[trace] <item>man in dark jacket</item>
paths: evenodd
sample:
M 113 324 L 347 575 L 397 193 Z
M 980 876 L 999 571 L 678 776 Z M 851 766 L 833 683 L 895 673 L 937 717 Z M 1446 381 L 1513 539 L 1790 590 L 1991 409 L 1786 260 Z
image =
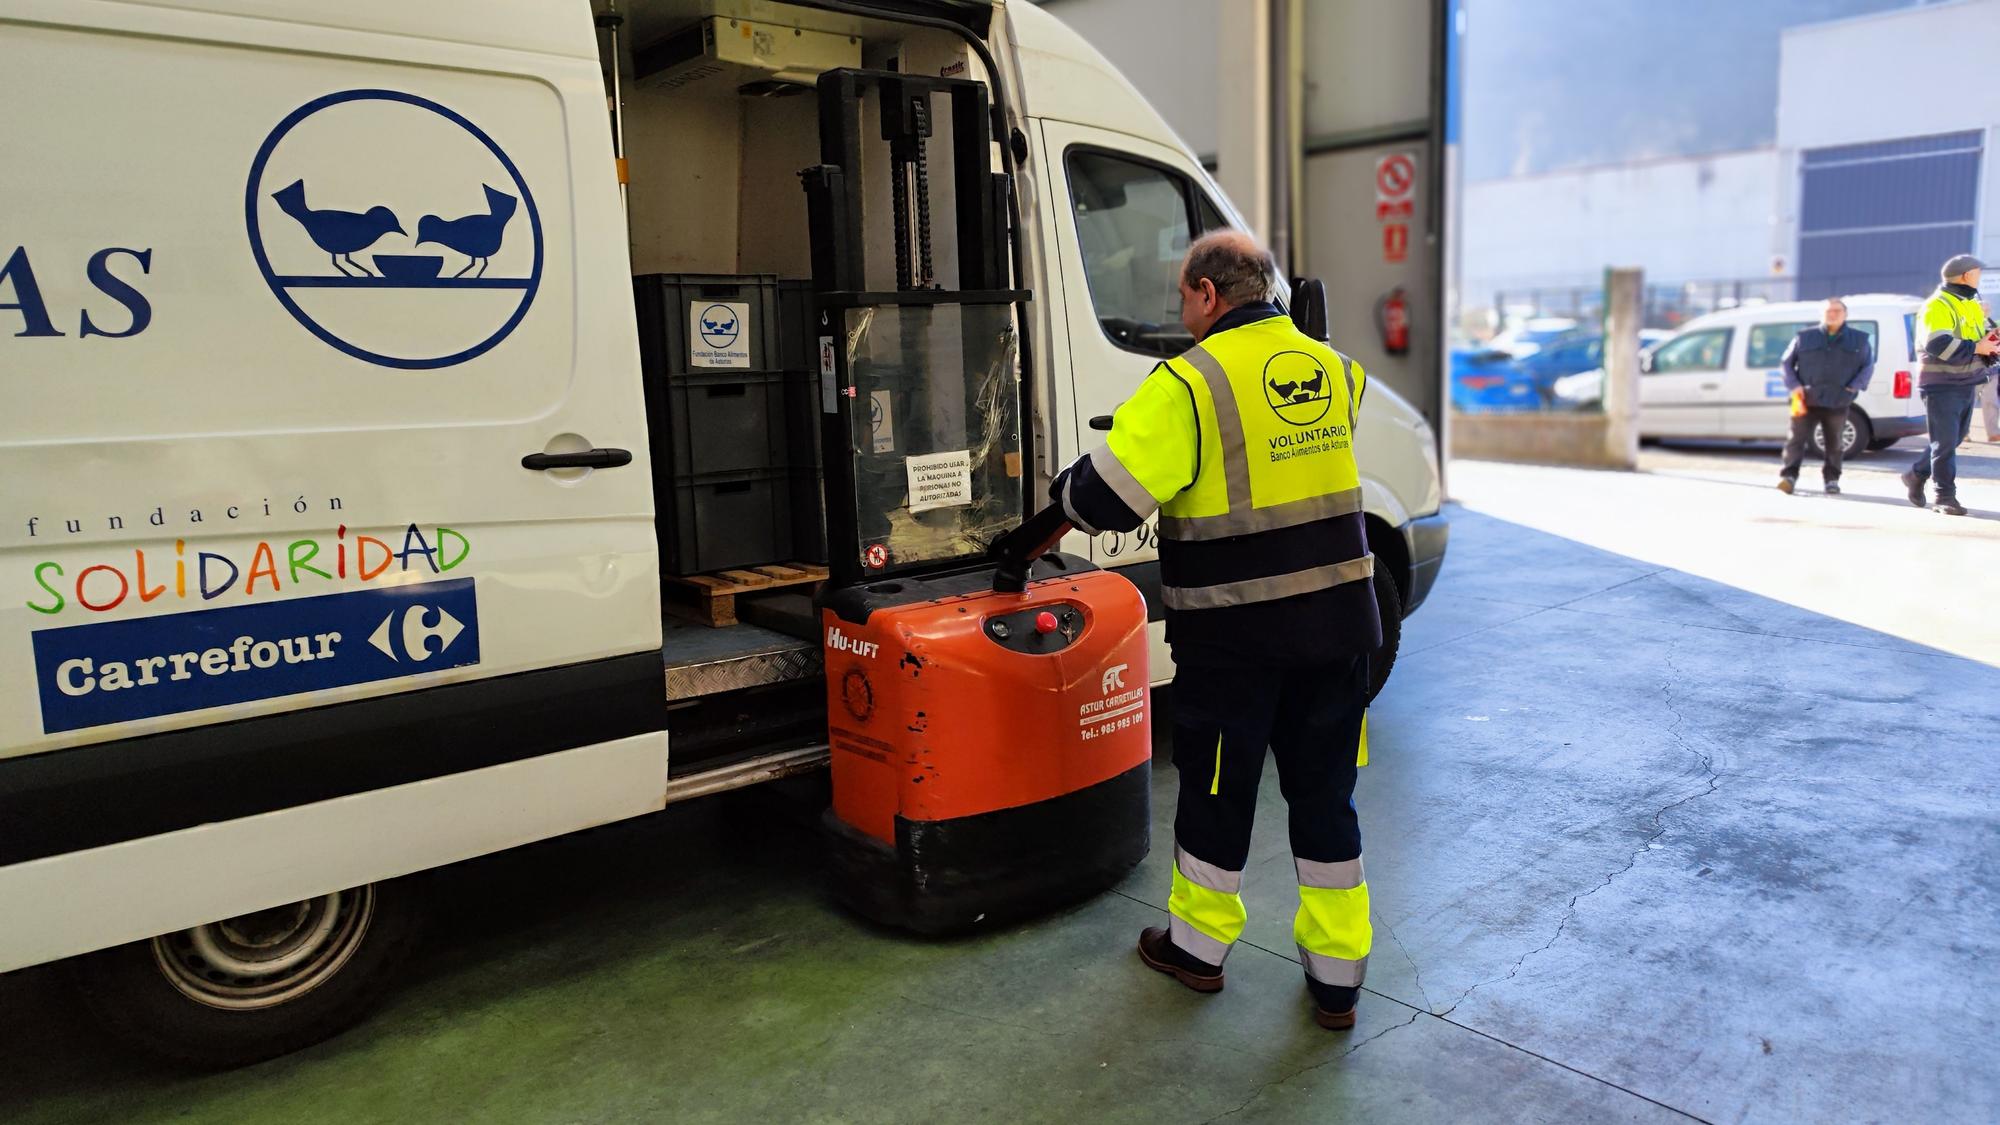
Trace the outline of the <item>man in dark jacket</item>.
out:
M 1842 447 L 1849 408 L 1871 379 L 1874 358 L 1866 335 L 1846 326 L 1847 308 L 1838 297 L 1825 301 L 1821 324 L 1800 331 L 1780 360 L 1786 387 L 1796 396 L 1803 396 L 1804 411 L 1794 410 L 1778 488 L 1792 494 L 1815 427 L 1820 431 L 1824 455 L 1822 472 L 1826 494 L 1837 496 L 1842 465 Z

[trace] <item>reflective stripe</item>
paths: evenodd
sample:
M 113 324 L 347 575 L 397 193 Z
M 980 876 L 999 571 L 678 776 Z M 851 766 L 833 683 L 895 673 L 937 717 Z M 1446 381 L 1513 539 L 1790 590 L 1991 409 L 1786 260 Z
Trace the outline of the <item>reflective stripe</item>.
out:
M 1368 740 L 1368 715 L 1364 709 L 1359 734 L 1357 756 L 1357 768 L 1369 765 Z
M 1361 983 L 1372 942 L 1369 891 L 1365 881 L 1349 888 L 1329 888 L 1300 885 L 1300 906 L 1295 917 L 1294 938 L 1310 976 L 1328 985 L 1352 987 Z
M 1176 843 L 1174 853 L 1175 864 L 1178 871 L 1193 884 L 1219 893 L 1233 895 L 1241 891 L 1242 871 L 1230 871 L 1192 856 Z
M 1344 491 L 1258 508 L 1243 507 L 1221 515 L 1191 517 L 1160 517 L 1159 528 L 1163 537 L 1186 541 L 1212 540 L 1292 527 L 1331 518 L 1354 514 L 1363 510 L 1363 492 L 1358 486 Z
M 1298 946 L 1302 962 L 1311 978 L 1323 984 L 1338 987 L 1360 987 L 1364 982 L 1367 959 L 1365 955 L 1357 960 L 1349 960 L 1316 953 Z
M 1162 586 L 1162 601 L 1167 608 L 1178 610 L 1209 609 L 1271 601 L 1313 592 L 1372 577 L 1375 557 L 1371 554 L 1347 562 L 1280 575 L 1198 587 Z
M 1211 785 L 1210 796 L 1219 796 L 1219 785 L 1222 766 L 1222 737 L 1219 732 L 1216 747 L 1214 772 Z
M 1298 882 L 1301 886 L 1328 889 L 1349 889 L 1360 886 L 1365 882 L 1361 857 L 1350 860 L 1329 862 L 1295 859 Z
M 1341 360 L 1347 387 L 1350 434 L 1358 427 L 1358 400 L 1356 396 L 1356 388 L 1353 372 L 1353 361 L 1342 353 L 1336 352 L 1337 357 Z
M 1099 534 L 1099 530 L 1080 517 L 1074 506 L 1071 494 L 1075 479 L 1071 476 L 1065 478 L 1061 498 L 1061 505 L 1070 522 L 1079 530 L 1089 535 Z
M 1170 939 L 1176 947 L 1202 961 L 1214 965 L 1222 965 L 1231 947 L 1230 943 L 1221 942 L 1200 931 L 1179 916 L 1174 916 L 1170 918 L 1169 933 Z
M 1141 520 L 1156 511 L 1159 505 L 1149 492 L 1106 445 L 1093 451 L 1089 456 L 1092 469 Z
M 1185 923 L 1173 929 L 1175 944 L 1205 961 L 1220 963 L 1228 948 L 1242 933 L 1247 916 L 1243 902 L 1236 893 L 1222 891 L 1194 883 L 1181 867 L 1177 853 L 1168 910 L 1176 923 Z M 1193 937 L 1182 938 L 1185 929 L 1209 940 L 1204 944 L 1198 944 Z M 1205 875 L 1214 875 L 1211 868 Z
M 1219 361 L 1198 343 L 1181 356 L 1203 379 L 1208 389 L 1217 423 L 1223 463 L 1226 502 L 1229 511 L 1244 511 L 1250 508 L 1251 492 L 1246 437 L 1233 388 Z

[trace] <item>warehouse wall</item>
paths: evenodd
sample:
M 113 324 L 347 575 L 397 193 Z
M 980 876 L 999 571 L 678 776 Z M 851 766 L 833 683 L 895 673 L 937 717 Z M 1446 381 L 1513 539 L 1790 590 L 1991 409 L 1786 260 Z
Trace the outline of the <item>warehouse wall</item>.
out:
M 1988 66 L 1948 87 L 1928 60 L 1983 58 L 2000 39 L 2000 0 L 1960 0 L 1786 30 L 1782 38 L 1777 139 L 1784 156 L 1775 238 L 1793 255 L 1798 245 L 1801 176 L 1799 155 L 1806 150 L 1964 131 L 1983 132 L 1985 154 L 1979 174 L 1977 224 L 1972 251 L 1989 260 L 2000 255 L 2000 175 L 1995 175 L 1994 148 L 2000 141 L 2000 99 L 1995 96 Z M 1866 96 L 1855 96 L 1857 75 L 1866 79 Z
M 1763 277 L 1771 273 L 1780 160 L 1775 148 L 1737 153 L 1661 160 L 1465 184 L 1463 192 L 1463 298 L 1468 309 L 1487 305 L 1495 290 L 1597 283 L 1604 265 L 1642 266 L 1649 283 Z

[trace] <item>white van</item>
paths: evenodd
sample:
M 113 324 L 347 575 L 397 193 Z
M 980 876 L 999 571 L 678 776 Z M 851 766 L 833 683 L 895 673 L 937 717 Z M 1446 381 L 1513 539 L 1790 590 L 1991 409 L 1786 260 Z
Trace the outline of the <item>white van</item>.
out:
M 187 1060 L 229 1065 L 297 1048 L 357 1020 L 406 950 L 416 904 L 400 876 L 824 765 L 827 697 L 818 627 L 709 626 L 663 612 L 662 561 L 681 529 L 656 512 L 661 433 L 649 431 L 634 275 L 821 276 L 801 172 L 826 165 L 818 76 L 855 68 L 979 84 L 993 111 L 951 120 L 954 138 L 991 132 L 988 204 L 935 216 L 948 237 L 900 267 L 928 285 L 986 245 L 1012 282 L 986 346 L 1001 359 L 978 421 L 1011 443 L 980 482 L 996 523 L 1017 522 L 1159 357 L 1178 350 L 1172 269 L 1191 234 L 1237 221 L 1227 199 L 1151 108 L 1092 48 L 1038 8 L 1023 3 L 661 0 L 356 0 L 334 5 L 272 0 L 0 0 L 0 99 L 10 104 L 0 190 L 18 246 L 0 246 L 0 473 L 9 483 L 0 506 L 0 693 L 0 971 L 69 957 L 92 1007 L 135 1043 Z M 1380 596 L 1405 612 L 1422 602 L 1444 553 L 1435 433 L 1407 403 L 1371 380 L 1357 437 Z M 835 379 L 838 331 L 822 320 L 815 385 L 828 464 L 883 437 Z M 708 366 L 745 367 L 758 314 L 719 299 L 680 318 Z M 1158 592 L 1151 528 L 1064 545 Z M 851 185 L 871 249 L 889 245 L 891 187 L 872 172 Z M 904 333 L 918 370 L 973 354 Z M 853 504 L 823 513 L 831 539 L 856 540 Z M 895 567 L 872 549 L 832 568 Z
M 1800 330 L 1819 323 L 1822 303 L 1803 301 L 1742 307 L 1697 318 L 1644 357 L 1640 385 L 1640 434 L 1647 438 L 1735 439 L 1768 443 L 1785 441 L 1789 431 L 1789 403 L 1779 359 Z M 1922 301 L 1914 297 L 1870 294 L 1846 298 L 1849 325 L 1870 337 L 1875 363 L 1873 375 L 1851 409 L 1843 441 L 1844 454 L 1883 448 L 1905 437 L 1927 432 L 1923 406 L 1914 389 L 1917 360 L 1911 325 Z

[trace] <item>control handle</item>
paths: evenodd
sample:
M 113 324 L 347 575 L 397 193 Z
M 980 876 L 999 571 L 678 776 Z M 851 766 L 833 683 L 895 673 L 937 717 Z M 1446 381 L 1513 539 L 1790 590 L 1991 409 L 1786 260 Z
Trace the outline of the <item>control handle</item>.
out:
M 1052 549 L 1072 525 L 1067 514 L 1060 505 L 1051 505 L 1027 520 L 1019 527 L 994 542 L 989 552 L 998 560 L 993 587 L 998 593 L 1019 593 L 1024 591 L 1028 574 L 1034 562 Z
M 1100 415 L 1089 418 L 1089 426 L 1092 430 L 1109 432 L 1113 429 L 1113 415 Z

